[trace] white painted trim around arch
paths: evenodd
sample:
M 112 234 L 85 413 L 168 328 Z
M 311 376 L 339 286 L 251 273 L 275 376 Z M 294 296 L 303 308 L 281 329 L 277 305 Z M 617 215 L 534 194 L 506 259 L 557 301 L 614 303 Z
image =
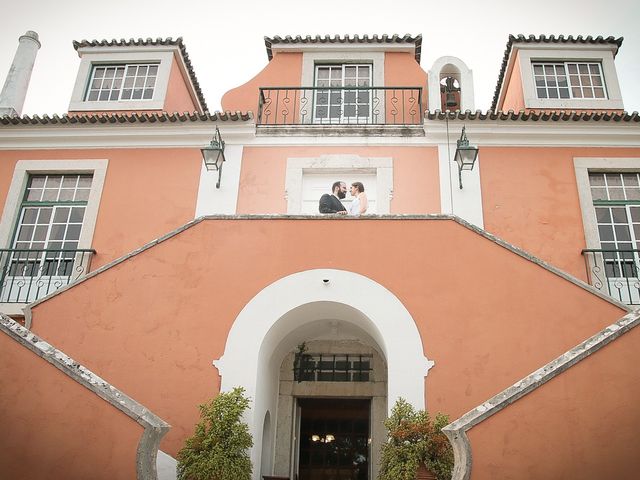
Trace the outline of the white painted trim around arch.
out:
M 315 269 L 292 274 L 267 286 L 246 304 L 236 319 L 227 337 L 224 355 L 213 362 L 221 376 L 221 391 L 227 391 L 237 386 L 242 386 L 253 401 L 251 409 L 245 417 L 254 440 L 251 456 L 254 467 L 260 465 L 263 418 L 267 410 L 273 411 L 277 404 L 277 385 L 268 386 L 265 380 L 273 374 L 269 360 L 278 347 L 280 341 L 290 332 L 315 319 L 283 318 L 294 309 L 315 302 L 327 302 L 344 305 L 356 310 L 361 314 L 361 319 L 353 322 L 376 341 L 387 364 L 388 380 L 387 403 L 389 410 L 400 396 L 419 408 L 425 408 L 425 376 L 434 363 L 425 357 L 420 333 L 411 315 L 397 297 L 382 285 L 360 274 L 341 270 L 327 269 Z M 281 360 L 273 362 L 279 370 Z
M 461 105 L 460 109 L 464 111 L 468 110 L 475 111 L 474 89 L 473 82 L 473 73 L 461 59 L 451 56 L 444 56 L 437 59 L 432 66 L 428 73 L 428 107 L 430 111 L 441 110 L 446 110 L 441 106 L 440 87 L 440 74 L 444 67 L 448 65 L 452 65 L 458 70 L 460 77 L 459 79 L 461 92 Z

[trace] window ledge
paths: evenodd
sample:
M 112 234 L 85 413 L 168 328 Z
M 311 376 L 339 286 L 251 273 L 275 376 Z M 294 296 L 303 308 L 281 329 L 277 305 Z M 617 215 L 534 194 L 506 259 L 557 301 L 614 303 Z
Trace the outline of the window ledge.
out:
M 425 131 L 423 125 L 407 125 L 403 126 L 393 125 L 292 125 L 285 126 L 279 125 L 256 125 L 256 136 L 367 136 L 382 136 L 405 137 L 421 137 L 425 136 Z
M 567 110 L 620 110 L 624 109 L 622 99 L 549 99 L 525 98 L 525 108 L 532 109 L 544 109 Z
M 0 302 L 0 312 L 6 315 L 14 317 L 16 316 L 25 317 L 24 308 L 29 304 L 25 303 L 4 303 Z

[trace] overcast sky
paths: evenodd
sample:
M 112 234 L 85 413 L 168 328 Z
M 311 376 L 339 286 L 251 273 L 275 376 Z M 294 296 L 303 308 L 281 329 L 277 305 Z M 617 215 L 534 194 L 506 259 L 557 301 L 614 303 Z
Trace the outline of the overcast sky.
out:
M 423 34 L 421 67 L 427 71 L 437 58 L 446 55 L 458 56 L 473 70 L 476 108 L 485 111 L 490 106 L 507 40 L 509 34 L 562 34 L 624 37 L 624 43 L 615 61 L 626 111 L 640 111 L 640 0 L 464 0 L 456 1 L 408 0 L 264 0 L 260 1 L 236 0 L 111 0 L 104 2 L 81 0 L 0 0 L 0 9 L 3 19 L 0 31 L 0 77 L 3 84 L 20 36 L 30 29 L 39 33 L 41 44 L 23 114 L 66 113 L 80 60 L 72 46 L 72 40 L 153 37 L 177 37 L 182 36 L 210 110 L 219 110 L 221 96 L 228 90 L 248 81 L 266 65 L 267 59 L 263 37 L 279 35 L 354 34 Z

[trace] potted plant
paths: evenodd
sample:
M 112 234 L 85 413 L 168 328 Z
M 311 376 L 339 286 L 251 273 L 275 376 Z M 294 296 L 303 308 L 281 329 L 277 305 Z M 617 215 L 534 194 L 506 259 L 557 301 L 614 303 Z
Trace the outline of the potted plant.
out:
M 391 415 L 385 422 L 388 433 L 388 440 L 382 447 L 382 456 L 379 480 L 412 480 L 417 479 L 450 480 L 454 462 L 453 450 L 451 445 L 441 429 L 449 423 L 448 416 L 438 413 L 433 420 L 427 411 L 421 410 L 415 410 L 413 406 L 400 397 L 393 408 Z
M 232 391 L 222 393 L 207 403 L 199 406 L 201 418 L 196 426 L 194 435 L 187 439 L 184 446 L 177 455 L 178 464 L 177 471 L 179 480 L 251 480 L 252 465 L 248 452 L 253 443 L 247 424 L 242 421 L 243 414 L 249 406 L 250 401 L 244 394 L 244 388 L 235 387 Z

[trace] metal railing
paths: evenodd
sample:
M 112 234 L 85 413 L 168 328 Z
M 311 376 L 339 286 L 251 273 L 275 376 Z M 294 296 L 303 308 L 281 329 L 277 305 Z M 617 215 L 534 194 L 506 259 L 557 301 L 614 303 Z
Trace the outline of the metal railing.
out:
M 89 270 L 92 256 L 97 252 L 92 249 L 0 249 L 0 303 L 29 303 L 45 296 L 85 275 Z
M 631 305 L 640 305 L 640 249 L 624 249 L 616 250 L 594 249 L 585 249 L 581 252 L 584 257 L 588 282 L 595 288 L 623 303 Z
M 258 115 L 258 125 L 403 125 L 419 125 L 423 122 L 422 88 L 418 87 L 260 87 Z
M 319 382 L 323 381 L 344 382 L 367 382 L 373 380 L 371 375 L 373 359 L 371 354 L 305 354 L 296 354 L 294 361 L 294 380 L 298 382 L 307 381 Z

